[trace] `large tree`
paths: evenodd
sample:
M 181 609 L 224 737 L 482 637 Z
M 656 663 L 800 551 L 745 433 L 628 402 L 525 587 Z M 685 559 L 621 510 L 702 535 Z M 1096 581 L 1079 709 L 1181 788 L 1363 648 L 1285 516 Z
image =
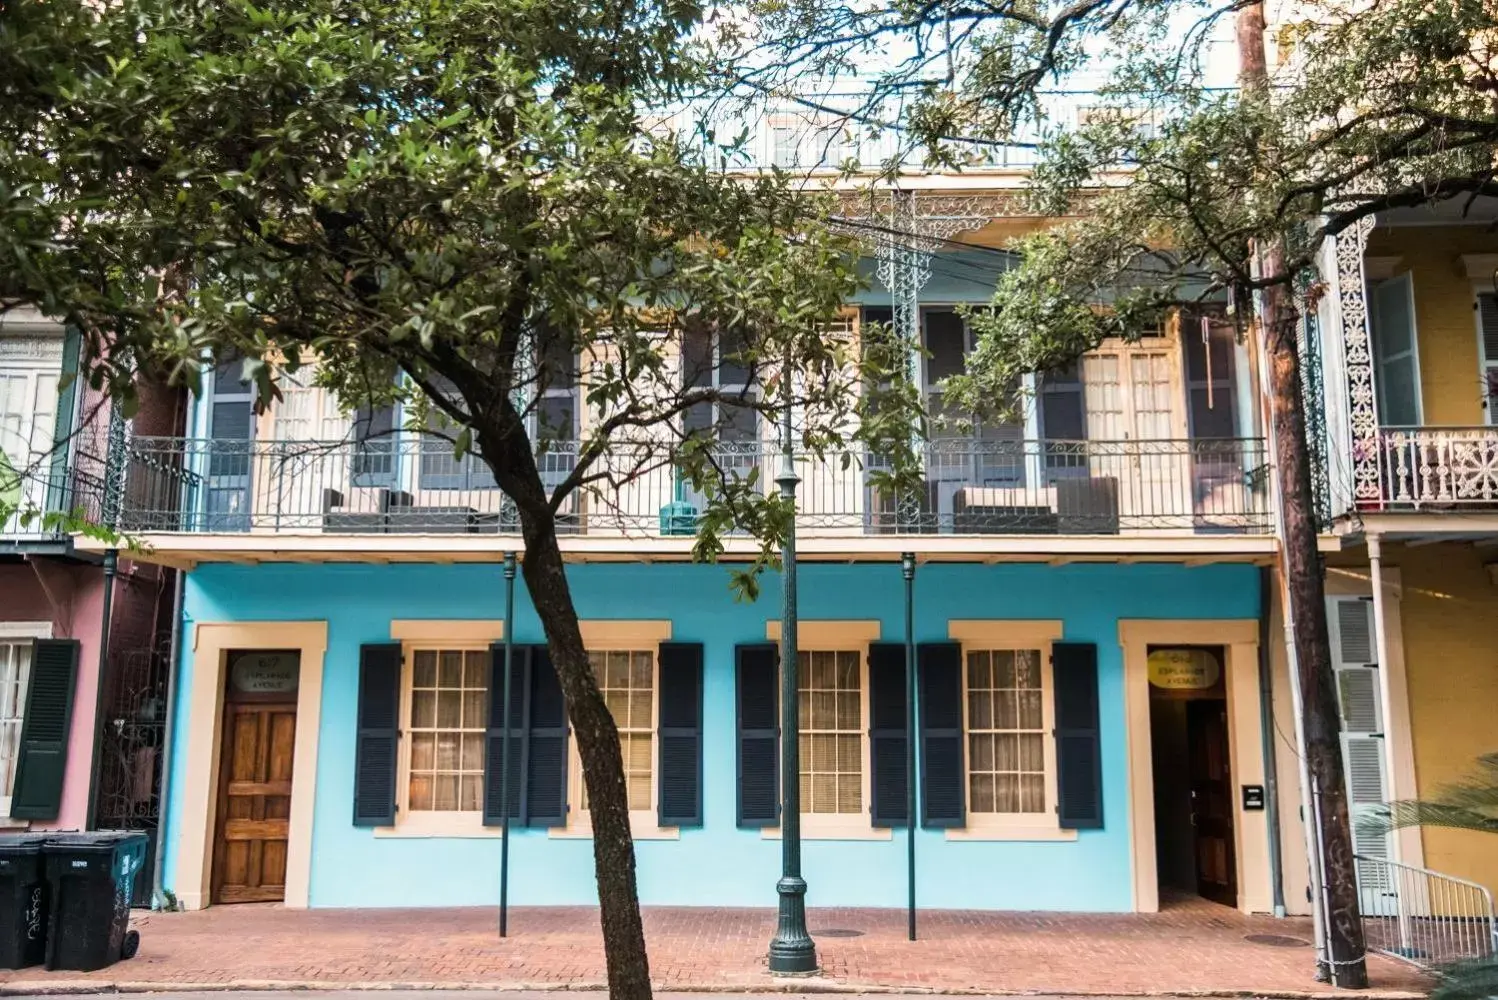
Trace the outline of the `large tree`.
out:
M 978 344 L 963 376 L 951 380 L 947 391 L 970 406 L 1005 397 L 1019 374 L 1058 368 L 1110 336 L 1135 337 L 1157 328 L 1163 312 L 1180 302 L 1207 299 L 1230 303 L 1247 328 L 1254 317 L 1265 351 L 1285 540 L 1283 557 L 1306 708 L 1307 755 L 1321 798 L 1321 839 L 1328 885 L 1329 970 L 1339 983 L 1363 982 L 1361 934 L 1327 633 L 1297 346 L 1297 325 L 1322 288 L 1313 267 L 1322 242 L 1383 210 L 1498 194 L 1493 150 L 1498 142 L 1498 64 L 1492 44 L 1498 11 L 1491 0 L 1381 0 L 1351 5 L 1319 0 L 1293 5 L 1293 20 L 1266 37 L 1263 4 L 1238 0 L 930 0 L 882 5 L 820 0 L 761 0 L 752 30 L 736 34 L 742 57 L 729 68 L 730 78 L 756 92 L 788 93 L 798 76 L 814 71 L 828 91 L 856 89 L 862 100 L 802 99 L 811 114 L 867 127 L 900 129 L 902 151 L 957 168 L 983 155 L 985 147 L 1027 136 L 1038 151 L 1031 187 L 1037 212 L 1077 218 L 1014 245 L 1022 262 L 999 280 L 993 311 L 974 315 Z M 1113 112 L 1080 126 L 1047 118 L 1045 88 L 1074 86 L 1083 73 Z M 1266 42 L 1279 58 L 1270 73 Z
M 6 0 L 0 24 L 0 85 L 0 135 L 11 154 L 0 166 L 0 193 L 13 192 L 25 239 L 0 240 L 5 299 L 38 302 L 85 332 L 90 377 L 129 409 L 140 367 L 196 387 L 204 361 L 241 357 L 263 405 L 277 397 L 283 377 L 315 359 L 316 377 L 350 408 L 405 397 L 421 428 L 435 427 L 481 458 L 516 509 L 524 544 L 523 575 L 561 681 L 586 780 L 611 996 L 636 999 L 650 994 L 619 739 L 588 662 L 558 538 L 559 510 L 580 492 L 606 507 L 618 486 L 669 468 L 714 498 L 699 523 L 699 556 L 716 556 L 721 532 L 737 526 L 760 540 L 757 559 L 735 581 L 750 591 L 788 527 L 791 511 L 756 475 L 719 467 L 716 429 L 794 410 L 797 452 L 814 457 L 849 447 L 856 437 L 897 458 L 907 446 L 914 394 L 888 382 L 880 354 L 827 331 L 856 283 L 854 248 L 820 224 L 827 207 L 772 176 L 738 180 L 709 171 L 686 143 L 647 128 L 648 112 L 679 99 L 700 71 L 690 37 L 701 11 L 691 2 L 536 3 L 529 0 L 137 0 L 120 6 L 79 0 Z M 590 416 L 561 482 L 543 480 L 537 461 L 560 442 L 540 407 L 546 388 L 579 383 Z M 689 336 L 749 370 L 749 389 L 726 390 L 692 372 Z

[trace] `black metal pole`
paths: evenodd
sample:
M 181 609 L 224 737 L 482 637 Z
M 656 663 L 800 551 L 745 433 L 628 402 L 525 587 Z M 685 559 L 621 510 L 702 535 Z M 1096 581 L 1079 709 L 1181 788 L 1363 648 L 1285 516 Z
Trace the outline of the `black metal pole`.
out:
M 104 713 L 111 617 L 113 588 L 116 577 L 118 556 L 115 548 L 106 549 L 103 560 L 104 584 L 99 642 L 98 673 L 96 681 L 95 714 L 93 728 L 89 792 L 86 813 L 85 829 L 94 830 L 97 817 L 97 802 L 101 753 L 105 730 Z
M 906 665 L 907 803 L 908 937 L 911 942 L 917 939 L 916 916 L 916 837 L 918 828 L 916 779 L 918 734 L 916 728 L 917 712 L 916 649 L 913 631 L 913 583 L 915 572 L 915 558 L 913 553 L 903 553 L 901 559 L 902 575 L 904 580 Z
M 506 554 L 504 564 L 504 578 L 506 582 L 504 633 L 504 672 L 502 684 L 501 726 L 502 730 L 501 819 L 501 841 L 499 934 L 502 938 L 507 936 L 508 855 L 510 820 L 510 791 L 509 780 L 511 769 L 510 753 L 512 749 L 511 728 L 511 707 L 512 687 L 514 588 L 516 572 L 516 555 L 512 552 Z
M 806 884 L 801 874 L 797 628 L 797 574 L 794 511 L 796 488 L 799 482 L 792 454 L 791 378 L 785 380 L 786 404 L 781 420 L 782 452 L 781 468 L 776 480 L 782 498 L 793 510 L 782 553 L 783 602 L 780 663 L 781 685 L 781 794 L 782 875 L 776 886 L 779 899 L 777 930 L 769 946 L 768 969 L 773 974 L 804 974 L 817 970 L 816 948 L 807 928 L 805 909 Z

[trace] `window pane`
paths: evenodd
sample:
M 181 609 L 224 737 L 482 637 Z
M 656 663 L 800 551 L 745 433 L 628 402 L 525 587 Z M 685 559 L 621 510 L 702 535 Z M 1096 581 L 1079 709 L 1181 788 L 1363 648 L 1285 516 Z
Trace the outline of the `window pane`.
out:
M 1044 812 L 1046 807 L 1045 738 L 1040 651 L 1036 650 L 968 651 L 967 709 L 970 810 L 975 813 Z
M 712 362 L 711 337 L 707 330 L 688 328 L 683 334 L 682 362 L 683 366 L 683 385 L 689 387 L 708 386 L 712 384 Z
M 430 649 L 415 651 L 412 657 L 412 686 L 410 707 L 409 774 L 406 808 L 410 811 L 478 811 L 484 770 L 484 735 L 487 722 L 488 652 L 484 650 Z
M 438 683 L 440 687 L 456 689 L 462 687 L 462 672 L 463 654 L 459 651 L 445 651 L 440 655 L 439 666 L 439 679 Z
M 415 653 L 413 660 L 413 687 L 422 688 L 436 687 L 436 652 L 423 650 Z
M 863 727 L 861 693 L 861 653 L 855 650 L 799 652 L 798 700 L 802 708 L 800 720 L 801 781 L 804 791 L 803 812 L 824 814 L 855 814 L 863 811 Z
M 643 650 L 589 651 L 589 658 L 606 704 L 619 731 L 626 783 L 628 806 L 631 810 L 646 811 L 653 808 L 654 698 L 653 685 L 654 661 L 652 652 Z M 588 809 L 585 793 L 582 808 Z

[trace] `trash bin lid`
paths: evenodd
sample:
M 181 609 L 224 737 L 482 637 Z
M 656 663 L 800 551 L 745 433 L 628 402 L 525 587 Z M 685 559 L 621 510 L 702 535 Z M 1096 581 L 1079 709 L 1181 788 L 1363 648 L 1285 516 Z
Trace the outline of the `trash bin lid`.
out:
M 135 835 L 133 831 L 94 831 L 90 832 L 81 832 L 53 834 L 46 837 L 46 844 L 48 848 L 114 850 L 120 841 Z
M 0 836 L 0 854 L 8 855 L 23 854 L 35 854 L 41 851 L 50 834 L 23 832 Z

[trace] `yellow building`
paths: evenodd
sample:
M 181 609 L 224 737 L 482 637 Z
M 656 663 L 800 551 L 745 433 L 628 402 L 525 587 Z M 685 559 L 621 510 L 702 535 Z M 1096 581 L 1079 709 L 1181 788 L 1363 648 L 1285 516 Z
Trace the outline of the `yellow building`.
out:
M 1322 268 L 1330 287 L 1317 312 L 1325 385 L 1326 454 L 1336 550 L 1327 556 L 1328 617 L 1341 696 L 1348 775 L 1355 809 L 1395 799 L 1428 798 L 1471 771 L 1478 755 L 1498 751 L 1498 236 L 1492 231 L 1493 206 L 1479 206 L 1480 218 L 1465 217 L 1459 204 L 1427 210 L 1394 212 L 1342 235 L 1326 252 Z M 1485 834 L 1423 828 L 1388 838 L 1359 833 L 1359 852 L 1498 888 L 1498 839 Z

